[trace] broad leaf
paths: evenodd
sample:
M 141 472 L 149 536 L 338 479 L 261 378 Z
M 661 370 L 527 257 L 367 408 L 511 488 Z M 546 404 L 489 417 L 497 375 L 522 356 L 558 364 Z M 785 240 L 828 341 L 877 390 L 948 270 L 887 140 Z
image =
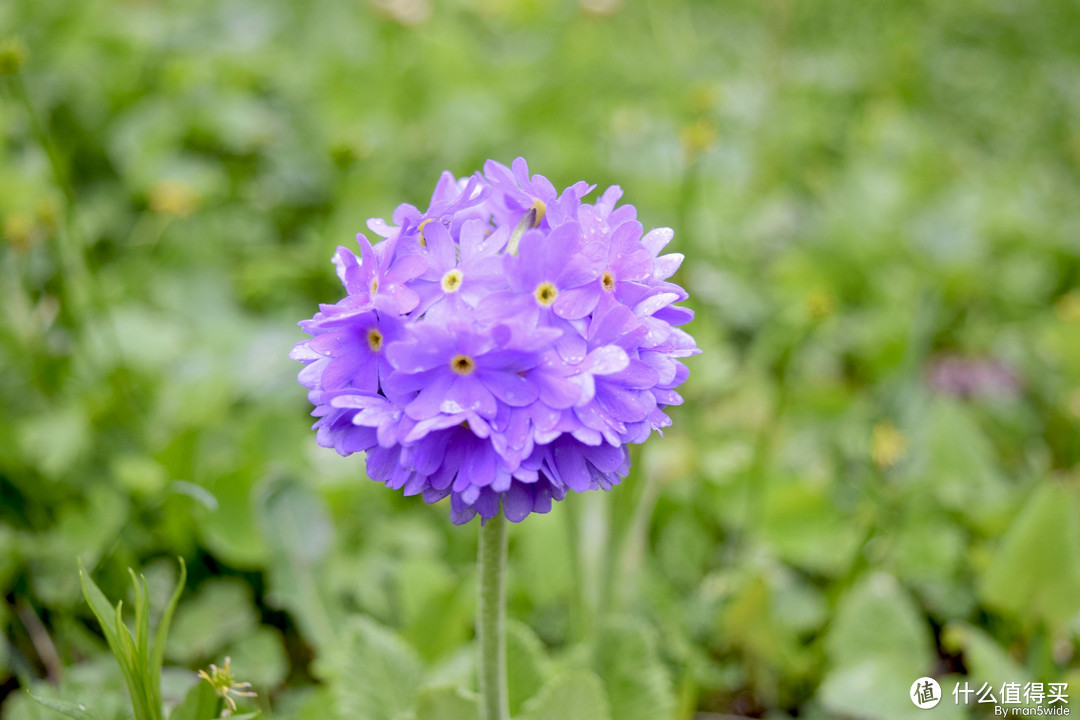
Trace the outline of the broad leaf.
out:
M 418 720 L 476 720 L 479 715 L 479 705 L 478 698 L 475 694 L 459 688 L 449 687 L 436 687 L 422 689 L 417 697 L 415 707 L 411 714 Z
M 929 627 L 908 595 L 890 575 L 876 574 L 863 579 L 847 591 L 837 607 L 825 644 L 832 666 L 819 689 L 818 698 L 832 714 L 846 717 L 891 720 L 919 717 L 921 710 L 913 704 L 907 694 L 913 681 L 931 672 L 934 661 Z M 958 706 L 942 701 L 935 710 L 936 716 L 957 717 Z
M 675 707 L 675 700 L 668 671 L 658 656 L 651 628 L 639 620 L 624 618 L 608 622 L 600 632 L 595 655 L 594 669 L 604 681 L 613 717 L 623 720 L 652 720 L 672 717 Z
M 981 582 L 981 594 L 989 606 L 1020 618 L 1043 620 L 1055 632 L 1080 615 L 1080 519 L 1076 501 L 1064 488 L 1047 483 L 1036 491 L 1013 522 Z
M 524 705 L 522 713 L 517 720 L 607 720 L 613 717 L 623 720 L 622 716 L 613 716 L 611 712 L 602 682 L 594 673 L 582 670 L 558 676 L 544 686 L 538 694 Z
M 351 620 L 341 634 L 341 641 L 324 666 L 333 691 L 338 714 L 346 718 L 363 718 L 367 720 L 391 720 L 411 707 L 421 683 L 422 665 L 417 653 L 395 634 L 365 617 L 356 617 Z
M 509 706 L 511 714 L 516 714 L 522 704 L 537 693 L 549 676 L 548 662 L 542 642 L 529 627 L 511 619 L 506 626 L 506 644 Z

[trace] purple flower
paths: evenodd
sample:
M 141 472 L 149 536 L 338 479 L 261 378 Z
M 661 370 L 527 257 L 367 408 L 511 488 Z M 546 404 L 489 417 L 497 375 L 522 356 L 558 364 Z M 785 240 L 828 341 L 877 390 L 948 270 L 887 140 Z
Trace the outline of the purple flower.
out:
M 457 242 L 445 227 L 439 223 L 429 224 L 425 233 L 427 269 L 415 285 L 421 297 L 422 312 L 436 303 L 438 311 L 452 315 L 466 312 L 504 285 L 502 258 L 498 254 L 509 240 L 509 232 L 504 229 L 491 234 L 486 224 L 479 219 L 471 219 L 461 226 Z
M 374 308 L 389 314 L 397 315 L 407 313 L 419 304 L 419 295 L 406 284 L 423 273 L 427 266 L 422 257 L 404 255 L 395 262 L 393 242 L 380 244 L 381 254 L 375 251 L 365 236 L 358 234 L 357 239 L 361 247 L 361 256 L 360 260 L 347 248 L 339 247 L 333 258 L 339 276 L 349 296 L 344 301 L 353 312 Z
M 1004 362 L 983 358 L 967 358 L 955 355 L 944 355 L 933 359 L 927 374 L 929 384 L 937 393 L 965 398 L 1014 398 L 1021 391 L 1021 382 L 1015 370 Z
M 688 294 L 671 280 L 683 256 L 660 254 L 673 235 L 667 228 L 645 232 L 632 205 L 618 205 L 622 191 L 610 187 L 594 205 L 581 201 L 594 188 L 581 181 L 560 192 L 519 158 L 509 168 L 490 160 L 483 173 L 459 180 L 444 172 L 425 212 L 406 204 L 395 209 L 391 223 L 375 218 L 367 226 L 383 239 L 373 246 L 359 234 L 360 255 L 340 247 L 333 259 L 347 295 L 300 325 L 311 336 L 294 347 L 291 356 L 306 365 L 298 377 L 315 407 L 317 442 L 342 454 L 366 452 L 369 477 L 431 503 L 449 496 L 452 521 L 463 524 L 479 513 L 483 520 L 502 512 L 515 523 L 533 512 L 546 512 L 569 491 L 612 488 L 629 472 L 628 444 L 641 442 L 671 423 L 663 408 L 683 402 L 676 390 L 689 374 L 681 359 L 699 351 L 690 335 L 678 328 L 693 318 L 692 311 L 678 305 Z
M 544 335 L 534 335 L 532 341 L 515 344 L 512 331 L 503 325 L 484 332 L 456 318 L 439 325 L 429 321 L 409 327 L 408 338 L 389 347 L 386 353 L 396 372 L 387 383 L 387 393 L 404 403 L 405 414 L 418 421 L 441 415 L 479 417 L 489 421 L 494 418 L 501 404 L 510 407 L 522 407 L 532 404 L 539 397 L 539 388 L 523 374 L 540 364 L 539 350 L 545 343 Z

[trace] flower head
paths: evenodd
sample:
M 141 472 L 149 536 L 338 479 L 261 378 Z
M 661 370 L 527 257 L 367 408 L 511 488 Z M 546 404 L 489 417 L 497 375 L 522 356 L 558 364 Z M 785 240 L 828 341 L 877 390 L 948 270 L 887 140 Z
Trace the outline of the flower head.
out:
M 397 207 L 390 222 L 373 218 L 367 226 L 382 239 L 374 245 L 359 234 L 360 254 L 340 247 L 333 259 L 347 296 L 299 324 L 311 336 L 294 346 L 291 357 L 306 364 L 299 377 L 315 407 L 317 441 L 345 455 L 365 451 L 369 477 L 432 503 L 448 496 L 455 524 L 500 513 L 516 523 L 532 512 L 546 512 L 570 490 L 610 489 L 629 473 L 628 446 L 671 424 L 664 407 L 683 402 L 676 389 L 689 374 L 681 359 L 698 352 L 692 337 L 678 328 L 693 318 L 692 311 L 678 305 L 688 294 L 670 279 L 684 258 L 661 252 L 673 236 L 669 228 L 645 232 L 632 205 L 617 206 L 623 191 L 612 186 L 593 205 L 582 201 L 594 188 L 581 181 L 560 192 L 544 177 L 531 174 L 520 157 L 509 168 L 490 160 L 482 173 L 458 180 L 444 172 L 425 212 L 409 204 Z
M 198 677 L 210 684 L 216 694 L 225 701 L 227 707 L 223 712 L 223 716 L 228 717 L 238 709 L 234 697 L 240 697 L 249 698 L 256 697 L 257 693 L 251 690 L 251 684 L 247 682 L 236 683 L 231 667 L 231 658 L 226 656 L 223 667 L 219 668 L 211 663 L 209 672 L 205 670 L 199 670 Z

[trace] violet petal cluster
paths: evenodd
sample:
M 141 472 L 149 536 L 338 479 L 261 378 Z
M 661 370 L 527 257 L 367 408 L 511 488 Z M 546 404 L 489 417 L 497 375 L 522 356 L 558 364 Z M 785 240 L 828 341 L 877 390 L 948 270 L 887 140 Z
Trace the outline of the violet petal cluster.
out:
M 295 345 L 290 356 L 306 365 L 298 375 L 315 407 L 317 442 L 344 455 L 366 452 L 368 477 L 431 503 L 450 497 L 451 519 L 458 524 L 503 513 L 517 523 L 533 512 L 545 513 L 570 490 L 609 489 L 629 473 L 629 443 L 639 443 L 671 423 L 663 408 L 683 402 L 676 390 L 689 373 L 680 359 L 699 352 L 692 337 L 678 327 L 693 319 L 693 311 L 678 305 L 688 294 L 670 279 L 684 259 L 680 254 L 661 254 L 674 233 L 666 227 L 645 232 L 632 205 L 616 206 L 623 192 L 614 185 L 593 204 L 581 201 L 595 188 L 580 181 L 559 193 L 545 177 L 530 174 L 524 158 L 508 167 L 488 160 L 482 173 L 459 180 L 444 172 L 425 211 L 407 204 L 397 207 L 390 222 L 375 218 L 367 223 L 378 242 L 358 234 L 359 252 L 340 246 L 332 259 L 347 296 L 299 324 L 311 337 Z

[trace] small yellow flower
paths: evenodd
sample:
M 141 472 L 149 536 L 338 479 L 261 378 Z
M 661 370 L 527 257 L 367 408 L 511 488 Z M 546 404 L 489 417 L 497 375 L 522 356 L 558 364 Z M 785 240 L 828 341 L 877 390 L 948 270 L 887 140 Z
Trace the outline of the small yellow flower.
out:
M 812 320 L 817 321 L 821 321 L 833 314 L 836 304 L 834 297 L 826 290 L 820 288 L 816 288 L 808 292 L 804 299 L 804 305 L 807 313 Z
M 680 133 L 680 141 L 687 156 L 691 159 L 695 159 L 714 145 L 717 137 L 717 129 L 715 124 L 702 117 L 691 125 L 685 126 Z
M 892 467 L 907 453 L 907 439 L 897 428 L 888 421 L 878 423 L 873 429 L 871 453 L 872 460 L 881 468 L 886 469 Z
M 195 211 L 198 207 L 200 198 L 196 191 L 184 183 L 173 180 L 166 179 L 157 182 L 151 190 L 149 201 L 150 208 L 156 213 L 181 218 L 186 217 Z
M 226 656 L 223 668 L 219 668 L 211 663 L 209 673 L 205 670 L 200 670 L 198 676 L 209 683 L 217 695 L 225 700 L 227 707 L 222 716 L 227 717 L 237 710 L 237 706 L 234 697 L 244 697 L 249 698 L 258 696 L 255 692 L 250 690 L 251 684 L 247 682 L 236 683 L 231 668 L 231 658 Z

